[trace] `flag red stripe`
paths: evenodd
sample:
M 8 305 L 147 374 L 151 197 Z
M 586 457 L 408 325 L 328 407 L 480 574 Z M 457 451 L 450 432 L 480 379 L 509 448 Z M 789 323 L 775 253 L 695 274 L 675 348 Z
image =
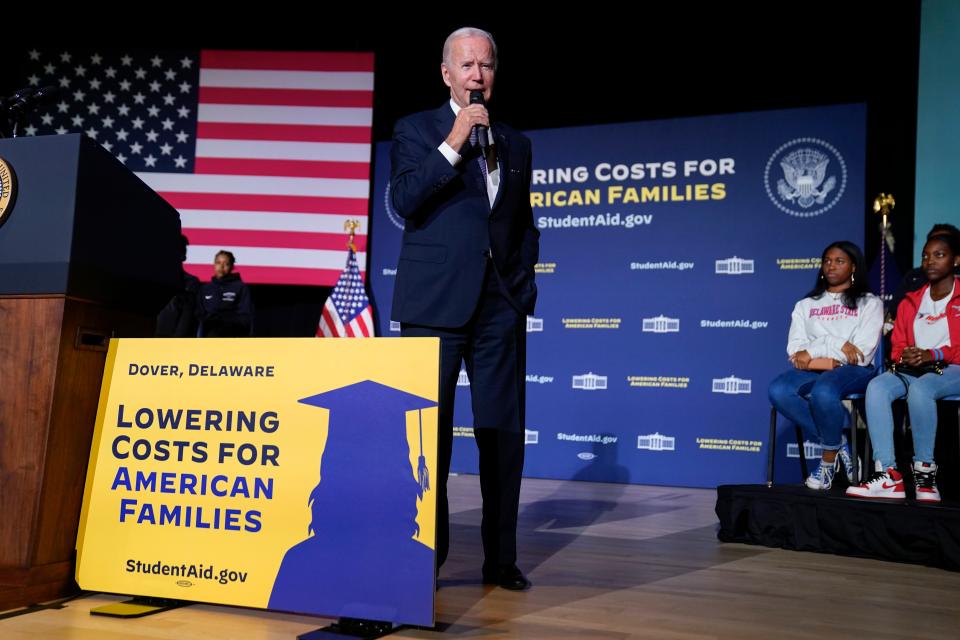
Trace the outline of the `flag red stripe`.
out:
M 328 321 L 325 315 L 325 307 L 321 312 L 321 317 L 318 323 L 316 337 L 330 337 L 331 332 L 329 326 Z
M 199 87 L 199 103 L 204 104 L 224 104 L 293 106 L 373 108 L 373 92 L 360 90 L 324 90 L 290 89 L 240 88 L 208 87 Z
M 261 140 L 284 141 L 320 142 L 371 144 L 372 139 L 371 127 L 338 126 L 230 123 L 199 122 L 197 139 Z
M 368 337 L 375 337 L 375 329 L 373 323 L 373 313 L 372 306 L 369 306 L 365 317 L 363 323 L 365 328 L 365 332 Z
M 265 124 L 229 123 L 199 122 L 197 132 L 198 139 L 260 140 L 283 141 L 320 142 L 371 144 L 372 139 L 371 127 Z
M 257 51 L 238 51 L 202 50 L 200 68 L 267 70 L 314 71 L 339 72 L 372 72 L 374 68 L 374 53 L 334 52 Z
M 172 206 L 178 209 L 197 209 L 309 213 L 321 213 L 367 217 L 368 207 L 368 199 L 322 197 L 231 194 L 208 193 L 160 192 L 161 196 Z
M 369 337 L 372 335 L 370 326 L 367 323 L 363 315 L 359 315 L 357 319 L 358 326 L 360 327 L 362 335 L 365 337 Z
M 339 179 L 353 179 L 368 180 L 370 176 L 370 163 L 322 161 L 246 159 L 197 157 L 195 164 L 195 174 L 202 174 L 272 176 L 303 177 Z
M 196 228 L 184 228 L 183 231 L 192 245 L 263 247 L 346 251 L 346 234 L 339 234 L 275 231 Z M 365 251 L 367 246 L 367 236 L 356 236 L 354 242 L 358 251 Z
M 333 287 L 336 283 L 342 271 L 338 269 L 313 269 L 285 267 L 243 266 L 238 265 L 237 271 L 245 282 L 249 284 L 278 284 L 305 285 Z M 209 281 L 213 273 L 212 264 L 208 266 L 204 265 L 185 264 L 184 269 L 205 281 Z
M 326 331 L 325 335 L 329 337 L 339 337 L 340 335 L 337 324 L 333 317 L 334 311 L 331 310 L 331 302 L 328 298 L 322 309 L 323 324 L 325 325 Z

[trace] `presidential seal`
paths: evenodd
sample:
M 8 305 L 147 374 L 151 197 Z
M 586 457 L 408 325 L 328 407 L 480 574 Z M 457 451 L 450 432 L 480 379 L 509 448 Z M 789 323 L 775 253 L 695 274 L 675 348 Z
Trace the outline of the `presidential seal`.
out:
M 844 159 L 835 147 L 827 142 L 816 138 L 797 138 L 780 146 L 769 158 L 764 173 L 764 186 L 769 198 L 778 209 L 795 217 L 814 217 L 824 213 L 836 205 L 845 190 L 847 179 L 847 171 Z
M 398 229 L 403 230 L 405 226 L 405 221 L 393 209 L 391 205 L 390 192 L 390 184 L 388 182 L 384 192 L 383 200 L 384 204 L 384 208 L 388 218 L 393 225 Z
M 0 227 L 8 219 L 15 203 L 17 192 L 17 187 L 16 176 L 10 164 L 4 159 L 0 157 Z

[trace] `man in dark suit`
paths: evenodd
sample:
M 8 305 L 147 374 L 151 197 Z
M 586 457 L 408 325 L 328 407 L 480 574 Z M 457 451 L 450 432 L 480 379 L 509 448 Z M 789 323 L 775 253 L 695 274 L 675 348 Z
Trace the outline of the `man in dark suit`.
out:
M 531 153 L 529 139 L 500 122 L 491 123 L 485 104 L 491 97 L 497 63 L 496 46 L 490 33 L 467 27 L 453 32 L 444 43 L 441 74 L 450 91 L 450 100 L 438 109 L 402 118 L 395 127 L 392 152 L 391 201 L 393 208 L 406 220 L 391 315 L 401 323 L 401 336 L 441 337 L 441 370 L 439 416 L 437 554 L 438 568 L 445 561 L 449 546 L 449 516 L 446 488 L 452 449 L 453 400 L 462 361 L 470 378 L 483 507 L 482 539 L 484 551 L 483 580 L 515 591 L 531 586 L 516 564 L 516 531 L 524 448 L 525 316 L 533 311 L 536 295 L 533 270 L 537 261 L 539 232 L 534 227 L 530 202 Z M 471 100 L 471 92 L 480 92 L 484 101 Z M 482 147 L 483 133 L 489 133 L 489 144 Z

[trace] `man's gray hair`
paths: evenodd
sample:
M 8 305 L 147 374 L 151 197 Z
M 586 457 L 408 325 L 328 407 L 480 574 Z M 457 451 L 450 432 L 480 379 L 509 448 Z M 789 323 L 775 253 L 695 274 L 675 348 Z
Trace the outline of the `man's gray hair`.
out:
M 443 46 L 442 55 L 442 61 L 445 65 L 450 63 L 451 44 L 454 40 L 465 37 L 485 37 L 490 43 L 493 55 L 493 61 L 494 69 L 496 69 L 498 63 L 497 46 L 492 35 L 488 31 L 473 27 L 461 27 L 450 34 L 446 39 Z

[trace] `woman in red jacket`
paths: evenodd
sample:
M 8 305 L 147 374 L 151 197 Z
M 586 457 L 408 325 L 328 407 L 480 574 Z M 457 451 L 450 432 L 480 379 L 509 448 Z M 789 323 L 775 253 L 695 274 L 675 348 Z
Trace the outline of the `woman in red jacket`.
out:
M 938 502 L 940 497 L 936 484 L 937 466 L 933 457 L 937 423 L 936 399 L 960 393 L 960 278 L 954 277 L 954 270 L 960 263 L 960 242 L 952 235 L 943 235 L 928 240 L 923 250 L 921 267 L 929 282 L 922 289 L 909 293 L 899 306 L 893 331 L 891 360 L 915 368 L 934 361 L 944 361 L 950 366 L 945 366 L 940 374 L 932 372 L 917 376 L 901 373 L 887 372 L 873 379 L 867 387 L 866 410 L 869 430 L 874 449 L 875 472 L 861 485 L 847 488 L 847 495 L 865 498 L 904 499 L 903 475 L 897 470 L 893 442 L 893 421 L 891 404 L 894 399 L 906 397 L 912 429 L 914 448 L 913 468 L 917 500 L 923 502 Z

